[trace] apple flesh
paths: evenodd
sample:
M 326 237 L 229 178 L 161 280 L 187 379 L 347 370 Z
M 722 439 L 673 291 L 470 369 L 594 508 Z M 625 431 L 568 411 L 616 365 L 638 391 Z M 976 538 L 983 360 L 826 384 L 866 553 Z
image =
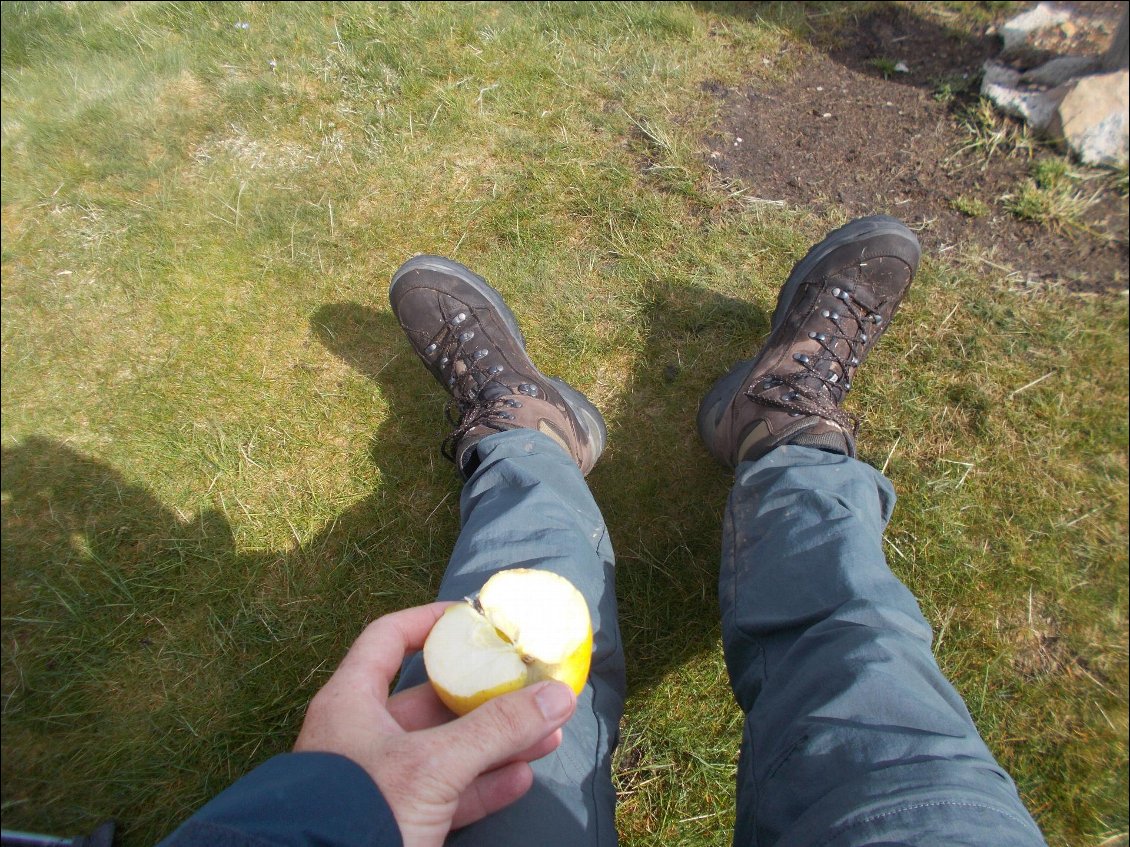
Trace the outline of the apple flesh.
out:
M 498 572 L 488 580 L 477 596 L 449 607 L 429 632 L 423 651 L 428 676 L 440 700 L 459 716 L 494 697 L 549 678 L 568 684 L 579 694 L 588 678 L 592 648 L 592 626 L 588 607 L 581 593 L 564 577 L 545 571 L 516 568 Z

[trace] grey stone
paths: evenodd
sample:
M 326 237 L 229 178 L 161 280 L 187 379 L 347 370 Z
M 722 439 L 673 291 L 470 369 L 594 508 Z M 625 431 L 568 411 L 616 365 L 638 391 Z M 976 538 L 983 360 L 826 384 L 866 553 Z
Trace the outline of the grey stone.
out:
M 1058 101 L 1050 97 L 1048 92 L 1042 88 L 1028 88 L 1023 85 L 1021 73 L 1006 66 L 989 61 L 984 64 L 984 73 L 980 93 L 991 100 L 1000 111 L 1024 120 L 1035 128 L 1042 129 L 1049 123 Z
M 1083 163 L 1090 165 L 1126 165 L 1130 152 L 1130 71 L 1122 70 L 1111 73 L 1087 76 L 1072 81 L 1049 92 L 1046 96 L 1056 104 L 1046 125 L 1047 131 L 1055 137 L 1064 139 Z
M 1021 78 L 1023 82 L 1055 87 L 1063 84 L 1075 77 L 1090 73 L 1098 69 L 1098 60 L 1090 57 L 1074 56 L 1058 56 L 1034 69 L 1025 72 Z
M 1045 3 L 1039 3 L 1037 6 L 1016 16 L 1001 26 L 998 32 L 1004 41 L 1002 52 L 1007 53 L 1027 44 L 1032 34 L 1066 22 L 1071 18 L 1070 13 L 1062 10 L 1056 9 Z

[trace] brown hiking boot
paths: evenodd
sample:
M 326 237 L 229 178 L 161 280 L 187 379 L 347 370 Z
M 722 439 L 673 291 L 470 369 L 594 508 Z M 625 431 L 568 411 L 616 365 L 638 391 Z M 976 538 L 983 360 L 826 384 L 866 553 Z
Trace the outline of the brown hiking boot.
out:
M 563 381 L 543 375 L 525 353 L 525 341 L 516 320 L 498 292 L 463 265 L 443 257 L 421 255 L 409 260 L 394 273 L 389 293 L 391 307 L 419 358 L 452 397 L 446 412 L 454 428 L 441 449 L 466 479 L 477 465 L 476 445 L 486 435 L 518 428 L 536 429 L 557 442 L 587 475 L 598 459 L 606 442 L 606 427 L 600 412 L 586 397 Z
M 769 337 L 756 358 L 741 362 L 715 383 L 701 403 L 698 418 L 699 433 L 711 453 L 729 467 L 761 457 L 781 444 L 807 445 L 854 456 L 858 419 L 839 408 L 857 369 L 886 328 L 910 284 L 921 254 L 916 236 L 900 222 L 884 215 L 857 219 L 832 232 L 797 264 L 779 294 Z

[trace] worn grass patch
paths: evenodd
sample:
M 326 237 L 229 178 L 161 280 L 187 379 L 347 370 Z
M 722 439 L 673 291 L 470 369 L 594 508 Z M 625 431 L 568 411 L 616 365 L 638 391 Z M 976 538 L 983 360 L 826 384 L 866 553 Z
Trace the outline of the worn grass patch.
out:
M 792 34 L 725 8 L 676 4 L 168 5 L 3 5 L 3 825 L 75 833 L 112 814 L 123 822 L 124 844 L 150 844 L 246 769 L 291 745 L 306 703 L 367 619 L 432 597 L 458 529 L 456 478 L 437 453 L 442 395 L 410 355 L 385 302 L 389 273 L 412 252 L 443 252 L 471 265 L 500 288 L 521 320 L 534 359 L 591 395 L 609 418 L 610 449 L 590 478 L 618 549 L 618 585 L 631 688 L 616 770 L 624 844 L 729 844 L 740 720 L 721 661 L 714 583 L 727 478 L 695 440 L 694 409 L 713 379 L 765 337 L 777 287 L 796 259 L 839 220 L 744 201 L 745 186 L 718 184 L 702 164 L 698 142 L 714 118 L 699 86 L 786 71 Z M 1094 844 L 1127 828 L 1127 313 L 1125 297 L 1083 298 L 1015 282 L 977 262 L 927 260 L 898 321 L 859 378 L 852 402 L 867 417 L 862 456 L 891 475 L 902 499 L 888 536 L 888 556 L 936 628 L 938 658 L 1054 845 Z M 977 141 L 989 156 L 1018 148 L 986 123 Z

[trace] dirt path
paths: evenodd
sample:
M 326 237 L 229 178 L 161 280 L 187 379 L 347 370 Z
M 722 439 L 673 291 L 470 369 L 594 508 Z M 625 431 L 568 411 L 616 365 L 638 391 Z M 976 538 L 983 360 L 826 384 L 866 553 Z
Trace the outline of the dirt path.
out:
M 810 16 L 806 38 L 818 48 L 805 54 L 787 83 L 759 84 L 739 90 L 708 86 L 722 101 L 720 130 L 706 139 L 710 164 L 725 176 L 739 179 L 752 195 L 765 201 L 823 209 L 838 206 L 853 216 L 883 212 L 900 217 L 918 231 L 926 249 L 936 254 L 971 249 L 989 262 L 1016 270 L 1020 283 L 1061 283 L 1078 292 L 1123 291 L 1127 288 L 1127 203 L 1111 172 L 1073 167 L 1070 194 L 1090 200 L 1076 226 L 1023 220 L 1008 205 L 1030 178 L 1036 161 L 1053 156 L 1051 150 L 1005 141 L 989 156 L 993 130 L 1010 132 L 1013 141 L 1021 128 L 1006 119 L 984 125 L 980 142 L 967 126 L 978 102 L 979 71 L 984 60 L 998 52 L 1000 42 L 981 25 L 970 27 L 922 6 L 891 5 L 857 18 Z M 1096 21 L 1070 49 L 1095 54 L 1106 48 L 1101 33 L 1115 28 L 1122 3 L 1097 3 L 1082 10 Z

